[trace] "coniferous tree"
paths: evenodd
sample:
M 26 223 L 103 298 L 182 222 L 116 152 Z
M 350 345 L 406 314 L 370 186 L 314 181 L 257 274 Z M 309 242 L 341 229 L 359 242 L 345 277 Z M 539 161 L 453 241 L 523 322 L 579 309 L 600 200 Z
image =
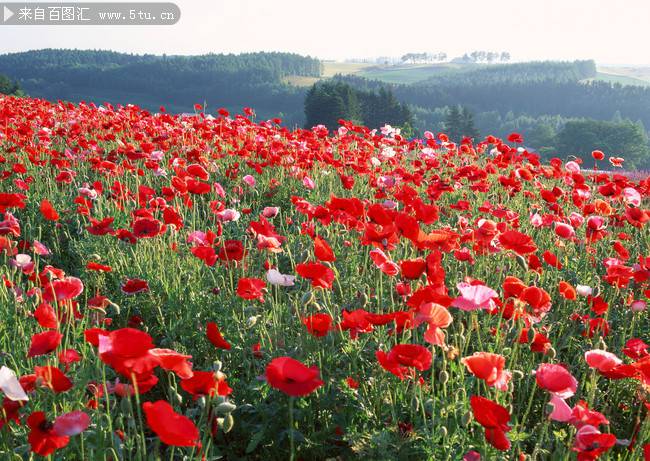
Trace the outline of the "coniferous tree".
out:
M 481 136 L 478 130 L 475 125 L 473 113 L 464 105 L 461 110 L 461 125 L 460 134 L 463 138 L 465 136 L 477 140 Z
M 444 124 L 444 130 L 447 135 L 452 141 L 456 141 L 460 140 L 462 127 L 463 122 L 461 112 L 458 105 L 452 105 L 448 110 L 446 118 Z
M 17 83 L 10 80 L 7 76 L 0 74 L 0 94 L 11 95 L 21 95 L 22 93 L 20 87 Z

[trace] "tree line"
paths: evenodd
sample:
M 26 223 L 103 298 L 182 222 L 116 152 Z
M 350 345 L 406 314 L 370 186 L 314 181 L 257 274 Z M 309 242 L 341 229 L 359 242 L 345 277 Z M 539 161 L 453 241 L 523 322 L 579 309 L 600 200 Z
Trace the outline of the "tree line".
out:
M 397 125 L 408 132 L 413 123 L 412 114 L 407 105 L 399 103 L 390 89 L 382 87 L 377 90 L 366 91 L 357 89 L 346 83 L 338 81 L 326 81 L 314 84 L 306 94 L 304 105 L 306 124 L 307 128 L 320 124 L 324 125 L 331 129 L 337 129 L 339 119 L 350 120 L 358 124 L 363 124 L 371 128 L 379 128 L 386 124 Z

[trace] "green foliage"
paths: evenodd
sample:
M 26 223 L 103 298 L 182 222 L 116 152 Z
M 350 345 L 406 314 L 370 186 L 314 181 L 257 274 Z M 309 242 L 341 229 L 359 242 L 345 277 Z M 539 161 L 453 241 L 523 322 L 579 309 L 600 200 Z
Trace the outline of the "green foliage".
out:
M 471 111 L 466 107 L 461 107 L 454 105 L 448 109 L 444 124 L 444 132 L 454 141 L 459 141 L 464 137 L 478 139 L 479 133 L 474 122 L 474 117 Z
M 205 102 L 213 108 L 225 107 L 231 110 L 240 110 L 244 106 L 253 106 L 261 117 L 274 117 L 280 112 L 295 115 L 302 103 L 305 90 L 284 84 L 282 79 L 289 75 L 319 77 L 323 69 L 320 60 L 289 53 L 248 53 L 237 55 L 167 56 L 135 55 L 105 51 L 47 50 L 0 55 L 0 73 L 5 73 L 18 80 L 31 95 L 52 100 L 91 101 L 97 103 L 136 103 L 149 110 L 157 110 L 163 101 L 169 110 L 177 112 L 190 112 L 195 102 Z M 289 118 L 288 122 L 296 124 L 299 120 Z
M 590 153 L 597 149 L 605 151 L 611 155 L 625 158 L 625 166 L 640 167 L 649 165 L 650 151 L 647 134 L 641 126 L 630 121 L 614 122 L 591 120 L 569 121 L 558 134 L 557 139 L 558 150 L 566 154 L 573 154 L 586 160 L 590 159 Z
M 372 128 L 376 128 L 389 124 L 402 127 L 412 125 L 412 114 L 407 106 L 398 102 L 391 90 L 382 87 L 377 91 L 367 91 L 355 89 L 349 84 L 334 80 L 315 84 L 308 92 L 305 101 L 306 128 L 322 124 L 333 130 L 338 127 L 338 120 L 342 119 L 364 124 Z
M 22 91 L 17 83 L 9 79 L 7 76 L 0 74 L 0 94 L 9 95 L 22 95 Z

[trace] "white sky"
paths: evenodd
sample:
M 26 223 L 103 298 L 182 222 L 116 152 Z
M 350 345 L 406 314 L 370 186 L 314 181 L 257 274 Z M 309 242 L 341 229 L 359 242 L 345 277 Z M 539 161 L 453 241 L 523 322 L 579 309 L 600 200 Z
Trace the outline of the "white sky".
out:
M 650 40 L 650 0 L 366 0 L 176 0 L 182 14 L 180 22 L 173 26 L 126 26 L 118 27 L 96 26 L 0 26 L 0 53 L 46 48 L 106 49 L 135 53 L 200 54 L 209 52 L 290 51 L 326 59 L 340 59 L 348 57 L 396 56 L 408 52 L 446 52 L 450 57 L 474 50 L 510 51 L 514 60 L 594 58 L 600 64 L 625 64 L 650 65 L 650 54 L 646 51 Z

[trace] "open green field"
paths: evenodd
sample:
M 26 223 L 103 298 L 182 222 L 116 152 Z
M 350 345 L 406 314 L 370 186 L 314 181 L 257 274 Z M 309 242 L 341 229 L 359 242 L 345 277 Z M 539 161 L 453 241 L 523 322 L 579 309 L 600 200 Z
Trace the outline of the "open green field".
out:
M 409 84 L 424 80 L 442 72 L 468 66 L 464 65 L 447 63 L 435 64 L 379 65 L 360 63 L 355 63 L 324 61 L 324 67 L 323 78 L 330 78 L 337 74 L 348 75 L 357 75 L 365 78 L 398 84 Z M 288 83 L 298 86 L 309 86 L 320 80 L 319 78 L 298 76 L 289 76 L 284 80 Z

